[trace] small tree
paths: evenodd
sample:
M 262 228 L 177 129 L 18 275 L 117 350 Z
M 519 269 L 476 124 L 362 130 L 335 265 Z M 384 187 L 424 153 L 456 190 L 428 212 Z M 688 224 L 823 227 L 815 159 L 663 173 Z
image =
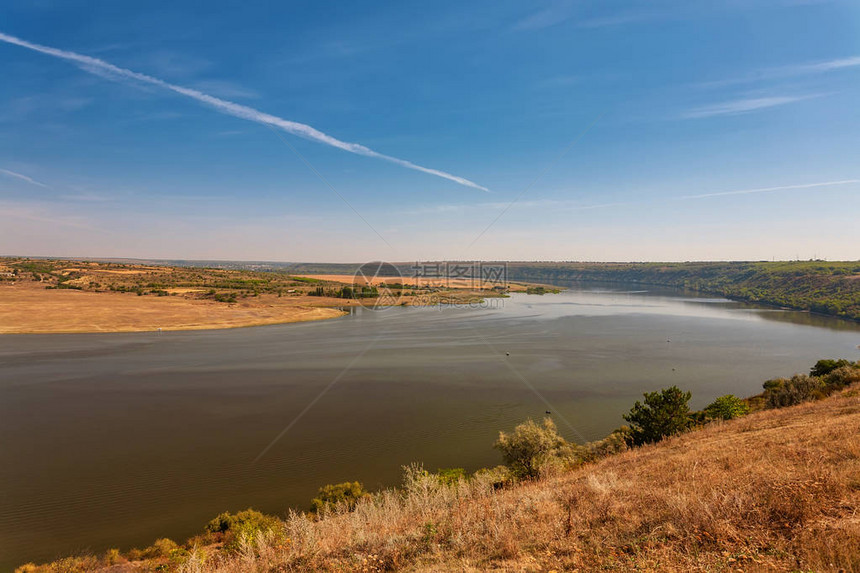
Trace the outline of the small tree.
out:
M 359 500 L 370 495 L 364 489 L 362 483 L 357 482 L 345 482 L 337 484 L 324 486 L 319 488 L 317 496 L 311 501 L 311 512 L 318 513 L 324 509 L 333 509 L 340 505 L 344 505 L 351 511 Z
M 706 407 L 704 411 L 707 418 L 726 420 L 733 419 L 745 415 L 749 413 L 749 405 L 743 400 L 733 395 L 729 394 L 718 398 L 712 403 Z
M 668 436 L 680 433 L 688 429 L 691 424 L 688 402 L 691 397 L 691 393 L 682 391 L 675 386 L 663 390 L 644 394 L 644 404 L 637 401 L 629 413 L 624 415 L 624 419 L 632 425 L 630 439 L 631 445 L 641 445 L 658 441 Z
M 519 478 L 529 479 L 538 477 L 542 466 L 557 452 L 565 446 L 566 442 L 559 434 L 553 421 L 549 418 L 545 418 L 541 425 L 529 420 L 515 427 L 512 433 L 500 432 L 499 438 L 494 447 L 501 451 L 505 464 L 510 468 L 513 475 Z
M 841 367 L 850 366 L 851 362 L 845 359 L 841 359 L 837 360 L 833 359 L 823 359 L 816 362 L 816 363 L 810 371 L 810 376 L 817 377 L 822 377 Z

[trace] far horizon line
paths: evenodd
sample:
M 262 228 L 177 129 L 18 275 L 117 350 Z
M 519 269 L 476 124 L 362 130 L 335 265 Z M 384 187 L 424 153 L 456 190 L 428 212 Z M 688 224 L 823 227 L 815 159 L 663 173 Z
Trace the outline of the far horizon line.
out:
M 424 259 L 420 258 L 396 261 L 387 261 L 383 259 L 373 258 L 362 262 L 354 261 L 286 261 L 259 259 L 230 259 L 184 258 L 73 256 L 3 254 L 2 254 L 0 259 L 8 258 L 104 262 L 121 262 L 126 261 L 158 263 L 186 263 L 190 262 L 211 263 L 271 264 L 278 265 L 306 265 L 310 264 L 329 265 L 362 265 L 375 262 L 395 264 L 450 262 L 528 263 L 568 263 L 591 264 L 662 264 L 697 263 L 769 263 L 802 262 L 843 263 L 860 263 L 860 259 L 837 259 L 815 258 L 804 259 L 800 258 L 786 259 L 720 259 L 650 260 L 587 260 L 565 259 L 452 259 L 438 258 Z

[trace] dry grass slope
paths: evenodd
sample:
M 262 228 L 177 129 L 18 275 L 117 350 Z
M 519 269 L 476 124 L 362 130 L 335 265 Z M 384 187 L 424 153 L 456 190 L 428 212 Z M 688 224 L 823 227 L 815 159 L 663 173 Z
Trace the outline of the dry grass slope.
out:
M 558 570 L 739 570 L 860 571 L 860 398 L 854 393 L 782 410 L 767 411 L 608 458 L 575 471 L 499 492 L 477 484 L 454 491 L 430 486 L 415 488 L 405 502 L 369 503 L 352 514 L 307 525 L 308 531 L 295 529 L 290 546 L 255 559 L 253 552 L 201 569 L 207 571 L 245 570 L 338 569 L 481 570 L 539 571 Z
M 359 502 L 355 510 L 326 515 L 318 520 L 301 513 L 290 514 L 280 530 L 239 539 L 230 552 L 213 545 L 192 547 L 181 558 L 118 564 L 108 569 L 115 572 L 156 569 L 206 573 L 244 571 L 486 571 L 630 571 L 860 571 L 860 394 L 856 386 L 833 397 L 784 409 L 763 411 L 610 457 L 578 469 L 503 489 L 493 489 L 492 479 L 479 477 L 450 487 L 421 472 L 408 471 L 404 491 L 387 491 Z

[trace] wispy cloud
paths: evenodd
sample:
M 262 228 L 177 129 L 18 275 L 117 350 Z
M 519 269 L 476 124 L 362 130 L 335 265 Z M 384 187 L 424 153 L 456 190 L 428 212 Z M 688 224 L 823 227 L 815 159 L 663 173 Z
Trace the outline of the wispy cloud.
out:
M 733 195 L 737 195 L 774 192 L 788 190 L 806 189 L 833 186 L 860 183 L 860 179 L 843 180 L 803 184 L 791 185 L 752 189 L 739 190 L 719 192 L 684 196 L 678 198 L 680 199 L 697 199 Z
M 746 74 L 731 78 L 707 82 L 698 85 L 702 87 L 715 87 L 769 80 L 777 80 L 850 69 L 860 67 L 860 55 L 841 58 L 759 69 Z
M 574 4 L 569 0 L 558 0 L 550 3 L 546 8 L 537 11 L 522 19 L 515 24 L 514 28 L 521 30 L 533 30 L 547 28 L 564 22 L 573 16 Z
M 0 41 L 4 42 L 75 63 L 88 72 L 116 81 L 125 82 L 131 81 L 158 87 L 182 95 L 211 107 L 223 113 L 242 119 L 274 127 L 295 135 L 322 143 L 355 154 L 380 159 L 414 170 L 446 179 L 467 187 L 488 191 L 488 189 L 467 179 L 439 170 L 421 166 L 406 160 L 380 153 L 360 144 L 343 141 L 322 132 L 308 125 L 291 121 L 239 104 L 210 95 L 197 90 L 184 87 L 144 74 L 119 67 L 100 59 L 72 52 L 37 44 L 0 32 Z
M 814 98 L 819 97 L 825 94 L 812 94 L 814 95 L 790 96 L 776 96 L 738 99 L 691 109 L 681 114 L 681 118 L 690 119 L 705 118 L 723 115 L 735 115 L 784 105 Z
M 0 123 L 16 123 L 28 121 L 37 115 L 43 121 L 52 114 L 58 112 L 62 113 L 75 112 L 85 108 L 93 103 L 93 99 L 86 97 L 76 97 L 55 93 L 42 93 L 12 99 L 4 101 L 3 105 L 0 109 Z
M 726 191 L 682 196 L 672 196 L 642 200 L 620 201 L 600 203 L 585 203 L 579 199 L 539 199 L 517 203 L 517 209 L 535 209 L 554 212 L 561 212 L 584 211 L 669 203 L 680 200 L 702 199 L 716 197 L 819 188 L 852 184 L 860 184 L 860 179 L 850 179 L 831 181 Z M 467 203 L 428 205 L 420 206 L 414 209 L 395 212 L 394 214 L 407 216 L 414 215 L 473 214 L 480 211 L 494 211 L 509 205 L 499 202 L 480 202 L 476 203 Z
M 555 212 L 562 211 L 578 211 L 630 206 L 642 204 L 642 201 L 626 201 L 590 204 L 578 199 L 539 199 L 528 201 L 521 201 L 516 203 L 517 209 L 547 209 Z M 509 207 L 510 203 L 498 202 L 479 202 L 477 203 L 466 203 L 427 205 L 423 205 L 413 209 L 398 211 L 394 214 L 407 216 L 412 215 L 422 216 L 426 215 L 463 214 L 484 211 L 496 211 Z
M 599 28 L 623 25 L 639 21 L 647 18 L 649 14 L 639 11 L 615 11 L 607 15 L 590 16 L 581 13 L 583 6 L 570 0 L 554 0 L 544 8 L 532 13 L 516 22 L 514 26 L 514 30 L 537 30 L 547 28 L 571 21 L 573 25 L 583 28 Z
M 641 12 L 628 12 L 626 13 L 619 13 L 609 16 L 589 18 L 581 20 L 578 24 L 579 27 L 588 28 L 600 28 L 625 25 L 648 19 L 648 14 Z
M 106 232 L 90 224 L 86 221 L 78 217 L 69 216 L 61 214 L 56 214 L 51 211 L 51 207 L 43 204 L 24 202 L 8 202 L 0 201 L 0 222 L 4 219 L 16 219 L 69 227 L 79 229 L 93 231 Z
M 775 68 L 774 71 L 781 71 L 786 74 L 795 75 L 803 74 L 824 72 L 860 66 L 860 56 L 843 58 L 785 67 L 781 68 Z
M 5 169 L 0 169 L 0 173 L 9 177 L 15 178 L 40 187 L 46 188 L 50 188 L 49 186 L 20 173 Z
M 89 192 L 83 192 L 79 193 L 61 195 L 60 198 L 65 200 L 89 202 L 101 202 L 112 201 L 114 197 L 107 195 Z

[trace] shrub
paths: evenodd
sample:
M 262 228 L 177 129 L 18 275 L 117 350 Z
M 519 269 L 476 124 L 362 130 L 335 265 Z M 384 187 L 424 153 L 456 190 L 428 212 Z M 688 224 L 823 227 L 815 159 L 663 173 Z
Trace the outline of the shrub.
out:
M 516 427 L 512 433 L 500 432 L 499 438 L 494 447 L 501 451 L 504 461 L 515 477 L 528 479 L 538 477 L 542 466 L 558 455 L 563 448 L 567 445 L 565 441 L 558 433 L 554 422 L 549 418 L 545 418 L 541 426 L 530 419 Z
M 624 419 L 632 425 L 628 443 L 636 446 L 658 441 L 668 436 L 680 433 L 688 429 L 691 425 L 690 412 L 688 404 L 692 393 L 681 391 L 676 385 L 657 392 L 644 393 L 644 404 L 637 401 L 629 413 L 624 415 Z
M 631 429 L 626 426 L 622 426 L 611 433 L 605 438 L 586 444 L 583 455 L 583 461 L 592 461 L 627 450 L 631 434 Z
M 777 379 L 768 381 L 764 384 L 767 408 L 780 408 L 799 404 L 803 402 L 821 398 L 826 395 L 826 386 L 820 378 L 812 377 L 802 374 L 796 374 L 790 379 Z
M 137 548 L 132 548 L 126 552 L 126 556 L 129 561 L 136 561 L 140 560 L 144 558 L 144 550 Z
M 118 548 L 112 548 L 107 550 L 103 557 L 104 563 L 109 566 L 114 565 L 125 562 L 126 560 L 122 555 Z
M 472 479 L 479 484 L 488 486 L 495 490 L 511 485 L 513 477 L 510 470 L 507 466 L 502 465 L 492 468 L 483 468 L 476 471 L 473 475 Z
M 763 388 L 767 391 L 780 388 L 788 381 L 784 378 L 777 378 L 768 380 L 763 383 Z
M 440 482 L 445 485 L 452 485 L 457 483 L 462 479 L 466 479 L 466 473 L 464 468 L 441 468 L 437 470 L 437 475 Z
M 718 398 L 704 409 L 707 418 L 717 420 L 726 420 L 733 419 L 748 414 L 750 409 L 748 404 L 743 400 L 733 395 L 729 394 Z
M 816 363 L 810 371 L 810 376 L 817 377 L 822 377 L 841 367 L 851 366 L 851 362 L 845 359 L 823 359 L 816 362 Z
M 344 505 L 351 511 L 359 500 L 370 495 L 364 489 L 362 483 L 357 482 L 345 482 L 337 484 L 324 486 L 319 488 L 317 496 L 311 501 L 311 512 L 318 513 L 324 509 L 333 509 L 340 505 Z
M 823 379 L 827 387 L 831 391 L 839 390 L 854 383 L 860 382 L 860 367 L 852 364 L 843 366 L 833 370 L 826 375 Z
M 267 515 L 252 509 L 247 509 L 233 514 L 227 512 L 221 513 L 209 522 L 206 527 L 206 531 L 212 533 L 224 533 L 237 530 L 237 529 L 250 527 L 257 530 L 274 529 L 281 523 L 276 517 Z
M 263 535 L 271 535 L 281 538 L 284 532 L 283 522 L 277 518 L 252 509 L 248 509 L 233 514 L 226 512 L 220 514 L 210 521 L 206 527 L 207 534 L 201 538 L 204 543 L 211 543 L 215 541 L 222 541 L 224 550 L 231 553 L 240 550 L 247 541 L 253 543 Z M 181 550 L 172 552 L 170 556 L 180 560 L 186 559 L 189 555 L 188 551 Z
M 180 548 L 175 542 L 168 538 L 162 538 L 157 540 L 150 546 L 143 551 L 143 556 L 146 558 L 152 558 L 169 557 Z

